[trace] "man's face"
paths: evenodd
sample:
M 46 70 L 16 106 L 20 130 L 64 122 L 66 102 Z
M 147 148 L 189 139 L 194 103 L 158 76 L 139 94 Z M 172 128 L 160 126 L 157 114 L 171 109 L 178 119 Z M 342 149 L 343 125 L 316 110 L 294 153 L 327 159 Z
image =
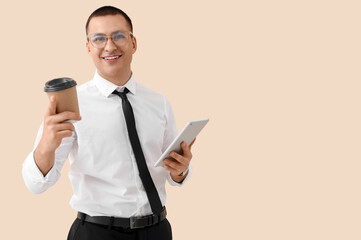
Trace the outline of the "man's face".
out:
M 135 37 L 129 34 L 130 28 L 125 19 L 122 15 L 107 15 L 105 16 L 93 17 L 90 21 L 88 27 L 88 36 L 89 40 L 86 45 L 90 56 L 91 56 L 99 74 L 103 77 L 109 80 L 112 79 L 116 79 L 120 76 L 131 73 L 131 66 L 132 56 L 135 52 L 137 47 Z M 95 35 L 105 35 L 109 38 L 106 41 L 105 46 L 100 48 L 95 47 L 90 43 L 90 38 Z M 128 33 L 128 38 L 124 40 L 121 44 L 115 44 L 112 40 L 112 35 L 118 32 L 123 32 Z

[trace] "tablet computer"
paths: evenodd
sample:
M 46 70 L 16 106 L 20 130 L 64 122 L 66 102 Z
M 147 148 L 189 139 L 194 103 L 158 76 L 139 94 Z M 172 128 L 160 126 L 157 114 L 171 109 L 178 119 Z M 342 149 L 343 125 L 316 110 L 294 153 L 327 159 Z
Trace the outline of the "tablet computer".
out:
M 163 160 L 166 158 L 172 158 L 168 155 L 173 151 L 179 153 L 183 153 L 180 145 L 183 141 L 188 145 L 192 142 L 208 122 L 209 121 L 208 117 L 207 119 L 205 119 L 189 121 L 183 129 L 168 147 L 163 153 L 156 163 L 153 165 L 156 167 L 164 165 Z

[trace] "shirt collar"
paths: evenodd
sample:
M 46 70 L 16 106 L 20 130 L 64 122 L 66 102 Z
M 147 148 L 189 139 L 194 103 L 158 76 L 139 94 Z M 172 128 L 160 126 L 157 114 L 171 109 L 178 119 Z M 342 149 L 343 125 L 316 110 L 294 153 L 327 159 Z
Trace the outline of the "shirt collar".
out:
M 113 92 L 115 90 L 120 91 L 118 92 L 123 92 L 125 87 L 129 90 L 129 92 L 133 94 L 134 96 L 136 93 L 136 86 L 135 81 L 133 76 L 133 72 L 130 78 L 126 83 L 125 85 L 121 86 L 116 85 L 100 76 L 96 70 L 95 76 L 94 74 L 93 81 L 94 81 L 96 86 L 99 90 L 105 97 L 109 97 Z

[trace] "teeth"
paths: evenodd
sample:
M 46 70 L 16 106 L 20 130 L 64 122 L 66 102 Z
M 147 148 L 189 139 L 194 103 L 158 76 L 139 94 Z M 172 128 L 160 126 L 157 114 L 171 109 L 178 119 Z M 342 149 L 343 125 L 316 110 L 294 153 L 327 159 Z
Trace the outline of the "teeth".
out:
M 111 60 L 119 58 L 119 56 L 115 56 L 113 57 L 104 57 L 104 59 L 109 60 Z

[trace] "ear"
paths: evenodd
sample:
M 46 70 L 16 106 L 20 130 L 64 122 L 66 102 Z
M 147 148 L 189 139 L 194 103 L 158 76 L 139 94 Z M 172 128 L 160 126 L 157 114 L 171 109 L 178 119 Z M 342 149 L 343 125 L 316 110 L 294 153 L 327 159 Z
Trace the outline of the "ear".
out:
M 86 44 L 86 46 L 88 54 L 90 54 L 91 50 L 90 51 L 89 41 L 87 41 Z
M 132 45 L 133 49 L 132 47 L 132 53 L 134 54 L 136 52 L 137 48 L 137 41 L 134 35 L 132 37 Z

